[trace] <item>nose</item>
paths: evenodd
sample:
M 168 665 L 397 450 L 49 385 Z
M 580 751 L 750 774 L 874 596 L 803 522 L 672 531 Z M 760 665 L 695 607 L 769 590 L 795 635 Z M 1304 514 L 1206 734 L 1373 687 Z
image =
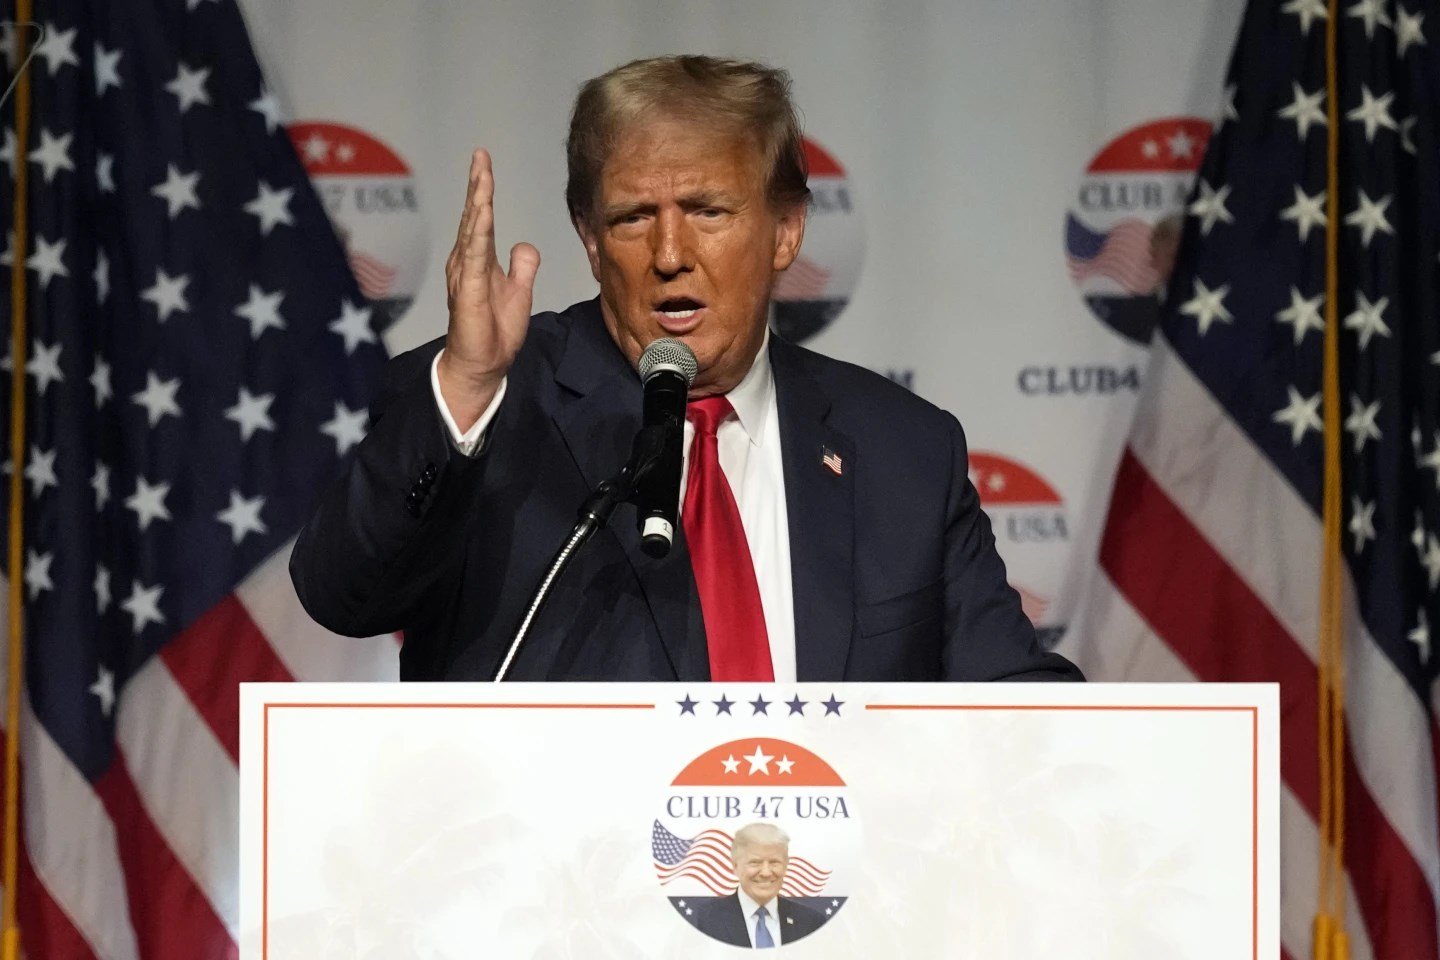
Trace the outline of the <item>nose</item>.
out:
M 664 210 L 655 220 L 652 254 L 652 267 L 656 274 L 668 279 L 694 268 L 694 252 L 691 228 L 682 210 Z

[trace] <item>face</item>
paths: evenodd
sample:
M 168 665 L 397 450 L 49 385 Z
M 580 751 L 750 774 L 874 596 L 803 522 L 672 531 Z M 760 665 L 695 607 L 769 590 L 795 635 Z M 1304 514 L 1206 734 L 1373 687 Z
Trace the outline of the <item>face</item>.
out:
M 623 135 L 602 170 L 597 209 L 589 222 L 577 225 L 594 275 L 601 288 L 602 313 L 609 332 L 633 366 L 648 343 L 662 336 L 683 340 L 695 353 L 701 370 L 691 389 L 692 398 L 728 392 L 745 376 L 762 342 L 770 293 L 776 274 L 791 265 L 803 240 L 804 206 L 776 212 L 766 198 L 766 172 L 759 148 L 747 140 L 728 138 L 680 121 L 658 121 L 637 126 Z
M 788 865 L 788 846 L 784 843 L 753 844 L 740 848 L 736 863 L 736 870 L 742 890 L 759 905 L 764 905 L 779 894 Z

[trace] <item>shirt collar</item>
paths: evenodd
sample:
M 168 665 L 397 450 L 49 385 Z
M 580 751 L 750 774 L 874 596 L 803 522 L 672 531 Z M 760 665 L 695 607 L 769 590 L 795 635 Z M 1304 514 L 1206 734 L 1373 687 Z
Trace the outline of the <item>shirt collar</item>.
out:
M 758 446 L 762 443 L 769 412 L 774 405 L 775 387 L 768 351 L 770 332 L 767 324 L 761 346 L 750 369 L 742 380 L 727 396 L 741 426 L 745 431 L 751 444 Z

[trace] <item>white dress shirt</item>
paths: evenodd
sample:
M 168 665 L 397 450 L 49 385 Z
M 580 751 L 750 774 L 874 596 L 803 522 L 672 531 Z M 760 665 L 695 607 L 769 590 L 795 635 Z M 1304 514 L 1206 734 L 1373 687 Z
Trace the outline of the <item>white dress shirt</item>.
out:
M 792 684 L 796 678 L 795 633 L 788 520 L 775 386 L 768 354 L 769 330 L 750 370 L 728 396 L 735 413 L 717 428 L 719 463 L 736 500 L 754 568 L 769 641 L 774 681 Z M 473 456 L 506 393 L 504 381 L 482 416 L 467 430 L 461 431 L 444 402 L 438 381 L 438 353 L 431 370 L 431 383 L 439 411 L 459 452 Z M 684 453 L 680 497 L 682 514 L 694 428 L 687 420 L 684 429 Z
M 741 888 L 737 888 L 737 894 L 741 910 L 745 918 L 745 925 L 752 949 L 756 947 L 756 913 L 760 906 Z M 777 947 L 781 945 L 778 922 L 778 897 L 772 899 L 766 906 L 767 915 L 762 921 L 771 935 L 771 941 Z

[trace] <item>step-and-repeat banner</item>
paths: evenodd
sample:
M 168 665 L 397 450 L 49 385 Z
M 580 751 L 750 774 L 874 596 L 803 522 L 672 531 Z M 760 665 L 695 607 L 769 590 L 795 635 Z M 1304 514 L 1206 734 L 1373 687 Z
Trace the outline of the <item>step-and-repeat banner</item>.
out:
M 960 417 L 970 439 L 972 473 L 1027 611 L 1052 641 L 1060 637 L 1083 590 L 1108 502 L 1113 469 L 1144 372 L 1149 332 L 1162 300 L 1191 182 L 1224 99 L 1222 80 L 1244 0 L 753 0 L 680 5 L 656 0 L 593 0 L 583 4 L 408 0 L 241 0 L 258 54 L 366 294 L 390 308 L 389 346 L 399 352 L 445 331 L 444 267 L 463 201 L 469 153 L 482 144 L 494 155 L 498 246 L 527 239 L 542 251 L 535 308 L 556 310 L 596 292 L 563 202 L 565 134 L 572 100 L 582 81 L 635 58 L 686 51 L 758 60 L 789 69 L 807 133 L 816 199 L 801 258 L 779 287 L 773 319 L 777 329 L 815 349 L 880 371 Z

